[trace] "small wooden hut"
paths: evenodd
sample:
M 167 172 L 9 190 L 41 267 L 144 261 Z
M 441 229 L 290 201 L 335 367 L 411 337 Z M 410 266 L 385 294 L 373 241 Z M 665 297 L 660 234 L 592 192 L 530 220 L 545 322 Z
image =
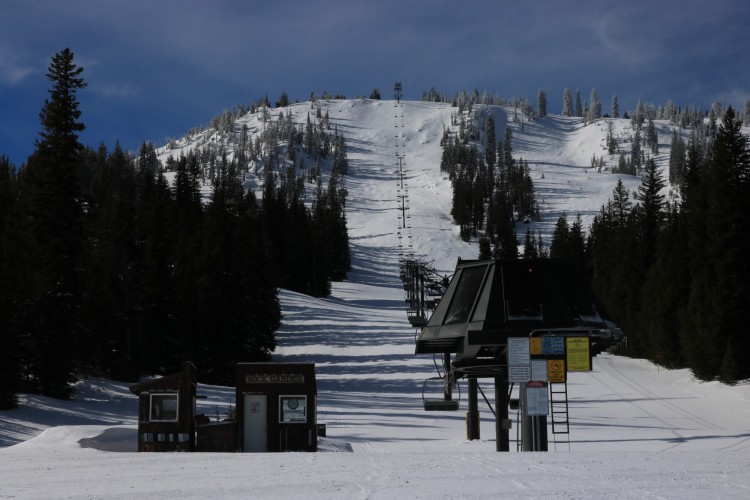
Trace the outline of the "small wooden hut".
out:
M 138 440 L 138 451 L 195 451 L 195 407 L 197 382 L 194 364 L 185 361 L 182 371 L 156 379 L 133 385 L 128 389 L 139 397 Z

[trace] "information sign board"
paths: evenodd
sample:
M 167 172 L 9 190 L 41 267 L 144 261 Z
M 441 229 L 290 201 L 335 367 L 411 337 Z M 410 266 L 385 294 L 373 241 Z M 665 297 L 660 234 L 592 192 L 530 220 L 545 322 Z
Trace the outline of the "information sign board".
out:
M 561 356 L 565 354 L 565 337 L 542 337 L 541 340 L 542 343 L 541 348 L 541 353 L 545 355 L 559 355 Z
M 567 371 L 591 371 L 589 344 L 589 337 L 567 337 L 566 340 L 567 364 Z
M 547 360 L 541 359 L 539 360 L 531 360 L 531 380 L 536 381 L 548 381 L 547 364 Z
M 530 382 L 525 389 L 526 391 L 525 405 L 524 407 L 526 416 L 544 416 L 548 415 L 549 404 L 547 384 L 542 382 Z
M 508 365 L 528 365 L 530 360 L 529 341 L 529 337 L 508 337 L 508 344 L 507 353 L 508 357 Z
M 530 379 L 530 364 L 524 365 L 508 365 L 508 381 L 514 383 L 519 383 L 528 382 Z

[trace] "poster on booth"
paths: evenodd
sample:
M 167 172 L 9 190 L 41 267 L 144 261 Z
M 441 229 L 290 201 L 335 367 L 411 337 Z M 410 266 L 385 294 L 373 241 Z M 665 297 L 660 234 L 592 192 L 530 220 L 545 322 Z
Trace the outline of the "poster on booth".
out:
M 306 416 L 306 396 L 299 395 L 297 396 L 280 396 L 280 423 L 304 423 L 307 421 Z

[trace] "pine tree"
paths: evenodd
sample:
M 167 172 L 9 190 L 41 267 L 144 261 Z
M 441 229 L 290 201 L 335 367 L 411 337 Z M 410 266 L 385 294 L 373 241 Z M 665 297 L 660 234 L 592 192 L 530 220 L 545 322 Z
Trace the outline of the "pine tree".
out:
M 538 257 L 537 248 L 537 244 L 535 235 L 532 231 L 530 227 L 527 227 L 524 243 L 523 258 L 527 259 L 536 258 Z
M 506 126 L 504 133 L 504 137 L 502 143 L 502 154 L 503 164 L 506 169 L 511 167 L 513 161 L 512 154 L 513 150 L 512 145 L 513 134 L 510 126 Z
M 616 153 L 617 148 L 617 140 L 614 134 L 614 125 L 612 121 L 608 119 L 607 124 L 607 132 L 606 141 L 608 153 L 611 155 Z
M 547 100 L 546 93 L 543 89 L 539 89 L 537 99 L 537 117 L 543 117 L 547 115 Z
M 649 158 L 646 163 L 643 179 L 638 191 L 637 199 L 640 203 L 638 212 L 641 235 L 641 247 L 644 256 L 643 267 L 648 270 L 655 257 L 656 246 L 661 227 L 665 202 L 661 190 L 665 187 L 665 183 L 653 159 Z
M 617 94 L 613 94 L 611 101 L 611 117 L 614 118 L 619 118 L 619 106 L 618 99 L 616 95 Z
M 573 104 L 572 97 L 570 89 L 566 87 L 563 93 L 563 107 L 562 112 L 563 116 L 573 116 Z
M 288 107 L 290 104 L 290 102 L 288 94 L 284 91 L 285 92 L 282 92 L 279 99 L 276 103 L 276 107 L 278 108 L 283 107 Z
M 641 134 L 639 129 L 636 129 L 632 139 L 631 159 L 631 164 L 637 173 L 639 172 L 642 164 Z
M 568 250 L 568 258 L 572 260 L 582 272 L 586 264 L 586 248 L 585 237 L 583 227 L 583 222 L 580 213 L 577 213 L 576 217 L 571 226 L 568 235 L 567 252 Z
M 592 88 L 590 96 L 590 103 L 589 116 L 588 118 L 589 122 L 593 122 L 601 118 L 601 104 L 599 100 L 598 92 L 596 88 Z
M 669 167 L 669 182 L 673 185 L 678 185 L 682 184 L 686 160 L 686 145 L 679 132 L 676 128 L 673 131 L 670 150 Z
M 568 258 L 569 227 L 567 220 L 567 217 L 564 213 L 557 220 L 550 245 L 550 258 Z
M 0 315 L 3 319 L 2 347 L 0 351 L 0 410 L 14 408 L 17 403 L 17 393 L 20 387 L 21 377 L 21 368 L 19 363 L 20 345 L 19 347 L 20 331 L 17 325 L 18 320 L 17 315 L 21 301 L 19 296 L 20 280 L 17 267 L 20 263 L 18 258 L 19 242 L 17 231 L 17 203 L 18 193 L 15 168 L 10 162 L 7 156 L 3 155 L 0 158 Z
M 79 120 L 81 113 L 76 93 L 87 86 L 81 76 L 83 69 L 74 63 L 72 52 L 67 48 L 53 56 L 47 75 L 52 84 L 40 114 L 42 128 L 33 153 L 22 176 L 25 201 L 28 212 L 29 237 L 39 266 L 35 273 L 33 297 L 31 297 L 27 314 L 37 319 L 31 328 L 31 342 L 27 364 L 37 389 L 43 394 L 65 399 L 72 395 L 77 349 L 83 323 L 81 319 L 86 294 L 83 289 L 85 268 L 84 248 L 85 234 L 84 210 L 77 172 L 83 149 L 77 136 L 85 127 Z
M 746 216 L 750 208 L 750 150 L 748 146 L 749 139 L 742 131 L 742 122 L 736 118 L 731 106 L 725 112 L 717 132 L 713 150 L 709 184 L 710 193 L 709 216 L 709 254 L 713 260 L 716 290 L 721 305 L 715 313 L 715 320 L 725 348 L 719 375 L 726 383 L 750 377 L 750 367 L 745 359 L 750 343 L 743 331 L 750 322 L 750 313 L 746 305 L 750 302 L 750 269 L 747 263 L 747 257 L 750 253 L 750 224 Z

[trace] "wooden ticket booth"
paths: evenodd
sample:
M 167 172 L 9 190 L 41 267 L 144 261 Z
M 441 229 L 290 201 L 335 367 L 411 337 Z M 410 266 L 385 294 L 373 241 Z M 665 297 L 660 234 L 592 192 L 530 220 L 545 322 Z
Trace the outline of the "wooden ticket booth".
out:
M 156 379 L 130 386 L 130 391 L 139 396 L 138 439 L 138 451 L 193 451 L 195 442 L 195 406 L 197 381 L 193 363 L 185 362 L 182 371 Z
M 236 409 L 239 426 L 240 449 L 244 452 L 313 451 L 317 451 L 317 427 L 316 400 L 317 396 L 314 363 L 282 363 L 265 362 L 261 363 L 238 363 L 236 369 Z

